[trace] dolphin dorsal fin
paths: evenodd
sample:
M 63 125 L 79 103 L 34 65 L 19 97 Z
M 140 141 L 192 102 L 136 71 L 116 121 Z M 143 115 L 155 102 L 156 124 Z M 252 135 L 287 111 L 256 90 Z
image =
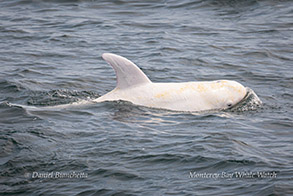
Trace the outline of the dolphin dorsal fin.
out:
M 116 88 L 123 89 L 142 84 L 147 83 L 152 83 L 149 79 L 135 64 L 129 60 L 121 56 L 110 53 L 105 53 L 101 56 L 106 62 L 112 66 L 115 71 L 116 74 L 117 84 Z

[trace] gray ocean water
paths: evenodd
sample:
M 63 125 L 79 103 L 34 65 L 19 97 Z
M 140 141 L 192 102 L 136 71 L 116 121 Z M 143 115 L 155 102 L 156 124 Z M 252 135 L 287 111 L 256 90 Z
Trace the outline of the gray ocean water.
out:
M 114 0 L 108 1 L 76 0 L 1 0 L 0 5 L 0 128 L 0 195 L 197 195 L 271 195 L 293 195 L 293 66 L 293 2 L 282 0 L 202 0 L 162 1 Z M 116 83 L 114 70 L 100 57 L 103 52 L 112 52 L 126 57 L 135 63 L 155 82 L 172 82 L 205 81 L 222 79 L 235 80 L 253 90 L 264 103 L 259 107 L 249 100 L 237 109 L 199 113 L 177 112 L 141 107 L 125 102 L 108 102 L 79 107 L 49 109 L 43 106 L 53 106 L 96 98 L 113 89 Z M 32 110 L 25 106 L 34 106 L 39 110 Z

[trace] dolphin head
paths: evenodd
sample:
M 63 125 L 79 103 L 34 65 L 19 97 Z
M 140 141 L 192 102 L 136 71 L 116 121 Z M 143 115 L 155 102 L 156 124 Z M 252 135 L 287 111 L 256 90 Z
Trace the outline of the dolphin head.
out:
M 218 91 L 216 96 L 215 97 L 214 103 L 216 106 L 216 108 L 225 109 L 231 108 L 242 100 L 243 100 L 247 93 L 247 89 L 242 85 L 239 83 L 235 81 L 223 80 L 219 80 L 221 81 L 216 81 L 216 85 L 218 86 Z

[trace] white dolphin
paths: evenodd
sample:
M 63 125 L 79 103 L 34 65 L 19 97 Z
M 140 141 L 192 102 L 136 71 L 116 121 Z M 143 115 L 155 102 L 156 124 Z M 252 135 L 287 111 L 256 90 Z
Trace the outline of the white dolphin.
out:
M 247 94 L 247 89 L 239 83 L 235 81 L 223 80 L 203 82 L 166 83 L 153 83 L 134 63 L 123 57 L 109 53 L 104 53 L 102 56 L 104 60 L 112 66 L 116 73 L 117 83 L 116 88 L 110 92 L 94 100 L 96 102 L 111 101 L 122 100 L 132 102 L 133 104 L 155 108 L 159 108 L 177 111 L 191 111 L 189 112 L 199 111 L 221 109 L 227 109 L 239 103 Z

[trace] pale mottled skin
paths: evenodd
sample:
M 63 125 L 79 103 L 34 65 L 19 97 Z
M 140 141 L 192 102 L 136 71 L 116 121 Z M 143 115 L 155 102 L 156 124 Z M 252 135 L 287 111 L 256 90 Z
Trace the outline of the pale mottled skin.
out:
M 246 88 L 239 83 L 234 81 L 225 80 L 202 82 L 169 83 L 152 83 L 147 77 L 138 67 L 126 58 L 111 53 L 107 53 L 102 56 L 115 70 L 117 79 L 117 85 L 115 89 L 93 101 L 97 102 L 121 100 L 132 102 L 133 104 L 156 108 L 160 108 L 178 111 L 198 111 L 220 109 L 225 109 L 233 106 L 242 100 L 247 93 Z

